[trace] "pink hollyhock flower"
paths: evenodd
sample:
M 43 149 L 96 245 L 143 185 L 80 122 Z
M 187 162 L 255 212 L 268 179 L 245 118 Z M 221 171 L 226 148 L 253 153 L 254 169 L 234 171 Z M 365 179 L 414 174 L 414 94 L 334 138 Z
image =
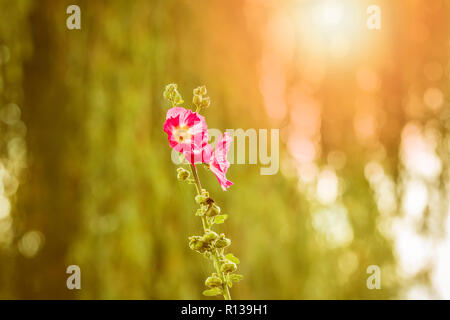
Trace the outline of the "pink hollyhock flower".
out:
M 228 132 L 225 132 L 218 140 L 216 144 L 215 150 L 211 157 L 211 161 L 209 162 L 211 171 L 214 173 L 218 180 L 220 185 L 224 191 L 234 183 L 226 179 L 226 173 L 230 165 L 229 161 L 227 161 L 227 155 L 232 139 Z
M 208 144 L 207 124 L 204 117 L 195 112 L 181 107 L 175 107 L 168 110 L 165 123 L 164 124 L 164 130 L 168 135 L 169 145 L 175 150 L 183 154 L 188 161 L 192 164 L 200 162 L 209 162 L 212 154 L 211 148 Z

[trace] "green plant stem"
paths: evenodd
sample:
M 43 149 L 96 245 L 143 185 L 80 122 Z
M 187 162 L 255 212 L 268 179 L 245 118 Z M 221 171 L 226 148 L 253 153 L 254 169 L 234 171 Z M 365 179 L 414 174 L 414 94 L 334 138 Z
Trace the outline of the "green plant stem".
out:
M 214 249 L 211 253 L 216 271 L 217 273 L 220 277 L 223 283 L 223 295 L 225 300 L 231 300 L 231 296 L 229 290 L 229 288 L 224 275 L 220 270 L 221 266 L 221 263 L 219 258 L 219 254 L 217 249 Z M 202 189 L 201 184 L 199 179 L 196 167 L 192 164 L 190 164 L 190 166 L 194 179 L 197 191 L 197 192 L 200 196 Z M 205 232 L 207 231 L 206 230 L 210 228 L 209 224 L 205 216 L 202 216 L 202 223 L 204 231 Z

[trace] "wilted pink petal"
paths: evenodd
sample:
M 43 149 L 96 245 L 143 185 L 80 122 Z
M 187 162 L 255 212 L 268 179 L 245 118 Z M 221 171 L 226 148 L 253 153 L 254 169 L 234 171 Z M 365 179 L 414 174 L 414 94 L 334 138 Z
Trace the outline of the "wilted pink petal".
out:
M 233 183 L 226 178 L 226 173 L 230 165 L 230 164 L 226 157 L 229 150 L 232 139 L 228 132 L 225 132 L 222 137 L 218 139 L 214 152 L 211 158 L 210 165 L 211 170 L 216 176 L 221 186 L 224 191 L 233 184 Z

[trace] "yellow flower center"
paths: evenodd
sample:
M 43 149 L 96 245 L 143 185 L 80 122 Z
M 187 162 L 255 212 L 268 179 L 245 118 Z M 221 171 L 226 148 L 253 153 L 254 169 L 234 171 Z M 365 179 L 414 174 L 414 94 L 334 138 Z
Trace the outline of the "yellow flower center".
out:
M 191 135 L 189 132 L 189 127 L 187 126 L 180 126 L 182 127 L 177 127 L 175 128 L 173 133 L 175 140 L 179 143 L 185 143 L 191 140 Z

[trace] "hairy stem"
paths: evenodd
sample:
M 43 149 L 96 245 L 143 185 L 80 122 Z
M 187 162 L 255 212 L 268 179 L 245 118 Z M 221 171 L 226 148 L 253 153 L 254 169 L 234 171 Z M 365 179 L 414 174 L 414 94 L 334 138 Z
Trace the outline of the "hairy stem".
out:
M 217 249 L 214 249 L 211 253 L 216 271 L 217 273 L 220 277 L 223 283 L 223 295 L 225 300 L 231 300 L 231 296 L 230 294 L 228 285 L 226 281 L 225 276 L 220 270 L 221 266 L 220 257 L 219 253 Z M 190 164 L 190 167 L 193 175 L 197 191 L 197 192 L 200 196 L 202 189 L 201 184 L 199 179 L 196 167 L 192 164 Z M 210 226 L 205 216 L 202 216 L 202 223 L 204 232 L 206 232 L 206 230 L 210 228 Z

